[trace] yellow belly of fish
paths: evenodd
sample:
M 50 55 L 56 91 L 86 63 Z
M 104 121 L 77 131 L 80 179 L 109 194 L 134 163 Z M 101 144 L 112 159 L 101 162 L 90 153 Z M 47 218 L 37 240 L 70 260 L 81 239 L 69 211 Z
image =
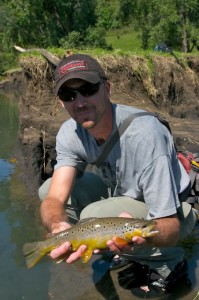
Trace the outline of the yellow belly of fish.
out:
M 71 241 L 72 249 L 74 251 L 76 251 L 79 247 L 81 245 L 85 245 L 90 249 L 94 250 L 95 249 L 103 249 L 107 248 L 107 240 L 103 240 L 98 238 L 94 238 L 90 239 L 86 239 L 76 240 Z

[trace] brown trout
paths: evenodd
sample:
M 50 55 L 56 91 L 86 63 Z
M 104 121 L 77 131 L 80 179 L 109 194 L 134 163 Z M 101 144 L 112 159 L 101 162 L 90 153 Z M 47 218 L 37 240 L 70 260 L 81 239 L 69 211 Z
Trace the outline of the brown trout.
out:
M 82 256 L 82 262 L 85 263 L 91 258 L 94 249 L 98 249 L 102 250 L 107 248 L 107 241 L 112 240 L 118 245 L 124 245 L 132 242 L 132 238 L 135 236 L 139 236 L 145 238 L 151 237 L 159 232 L 155 230 L 156 222 L 152 220 L 136 219 L 132 218 L 112 217 L 108 217 L 106 218 L 90 218 L 81 220 L 77 224 L 70 228 L 54 235 L 42 241 L 24 244 L 23 249 L 23 253 L 25 257 L 27 267 L 30 268 L 34 266 L 40 259 L 51 251 L 67 241 L 71 242 L 71 251 L 76 251 L 80 245 L 87 245 L 87 249 L 85 251 Z

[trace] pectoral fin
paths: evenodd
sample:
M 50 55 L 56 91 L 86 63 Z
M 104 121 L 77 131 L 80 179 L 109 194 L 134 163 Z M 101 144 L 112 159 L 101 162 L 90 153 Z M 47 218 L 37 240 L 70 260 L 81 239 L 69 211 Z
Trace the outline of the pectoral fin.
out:
M 126 245 L 127 243 L 128 242 L 124 239 L 120 237 L 116 237 L 118 236 L 112 238 L 114 239 L 112 239 L 115 243 L 117 245 Z
M 130 240 L 135 236 L 140 236 L 141 238 L 142 234 L 142 230 L 140 229 L 136 229 L 132 232 L 127 232 L 125 233 L 125 237 Z
M 92 249 L 87 249 L 83 252 L 82 257 L 82 262 L 85 263 L 89 261 L 91 257 L 93 252 Z

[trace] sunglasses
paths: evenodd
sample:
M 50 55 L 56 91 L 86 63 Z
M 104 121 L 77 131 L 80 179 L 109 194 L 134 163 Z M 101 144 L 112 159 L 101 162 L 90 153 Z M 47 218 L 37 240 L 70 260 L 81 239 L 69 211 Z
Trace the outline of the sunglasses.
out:
M 67 88 L 66 86 L 61 87 L 58 92 L 58 96 L 61 101 L 67 102 L 71 102 L 76 100 L 78 93 L 85 97 L 87 97 L 91 96 L 95 94 L 99 91 L 100 86 L 103 82 L 105 80 L 100 80 L 98 83 L 94 84 L 87 82 L 83 85 L 78 88 L 74 89 Z

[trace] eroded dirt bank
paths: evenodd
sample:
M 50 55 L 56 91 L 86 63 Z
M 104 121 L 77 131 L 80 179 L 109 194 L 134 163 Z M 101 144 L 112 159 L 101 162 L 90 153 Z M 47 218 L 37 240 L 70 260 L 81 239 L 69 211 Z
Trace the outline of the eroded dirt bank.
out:
M 182 149 L 187 149 L 193 151 L 198 151 L 199 147 L 199 124 L 198 120 L 199 114 L 199 57 L 189 56 L 180 64 L 172 57 L 155 54 L 147 58 L 139 56 L 124 57 L 114 56 L 105 56 L 97 58 L 106 70 L 109 79 L 112 85 L 112 93 L 111 98 L 113 103 L 121 103 L 143 108 L 150 111 L 155 111 L 166 117 L 170 122 L 177 145 Z M 42 181 L 52 174 L 55 161 L 55 136 L 62 122 L 68 118 L 67 112 L 59 106 L 53 93 L 54 84 L 53 79 L 53 73 L 54 67 L 43 58 L 27 57 L 21 59 L 22 73 L 15 74 L 6 81 L 0 85 L 0 89 L 12 89 L 19 91 L 20 105 L 20 115 L 19 142 L 24 163 L 24 178 L 32 194 L 36 193 L 38 187 Z

